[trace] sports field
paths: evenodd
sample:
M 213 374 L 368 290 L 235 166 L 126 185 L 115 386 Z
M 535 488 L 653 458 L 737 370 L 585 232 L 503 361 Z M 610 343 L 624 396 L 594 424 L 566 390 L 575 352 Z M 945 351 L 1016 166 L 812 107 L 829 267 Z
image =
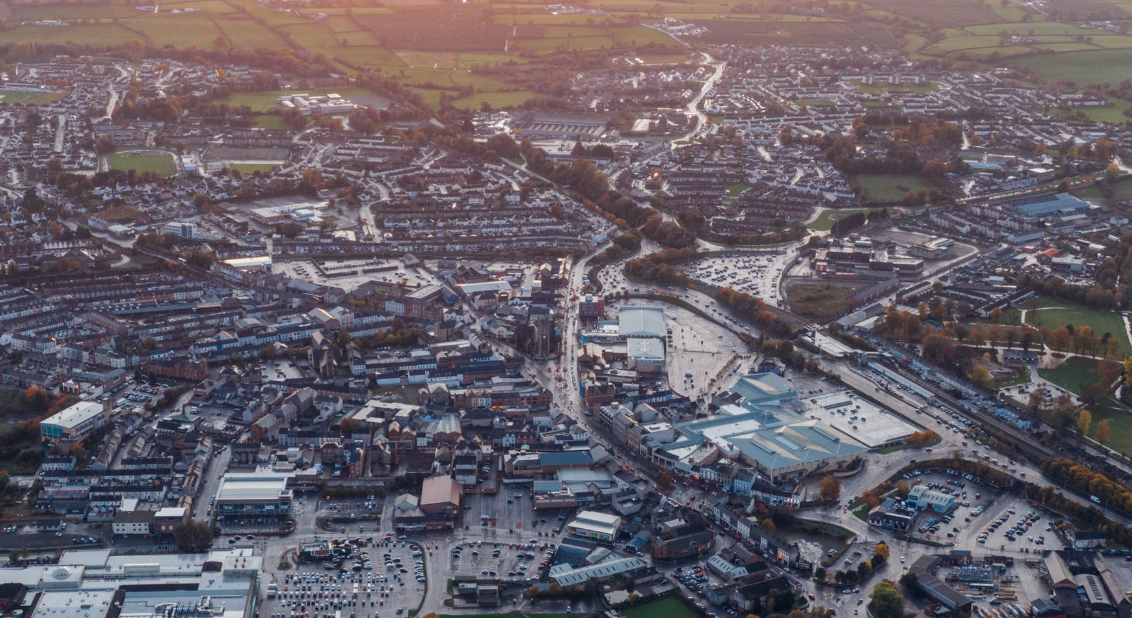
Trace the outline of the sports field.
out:
M 133 170 L 138 173 L 151 172 L 166 176 L 171 176 L 177 172 L 171 155 L 165 153 L 149 151 L 131 151 L 117 153 L 109 157 L 109 165 L 111 169 L 125 171 Z

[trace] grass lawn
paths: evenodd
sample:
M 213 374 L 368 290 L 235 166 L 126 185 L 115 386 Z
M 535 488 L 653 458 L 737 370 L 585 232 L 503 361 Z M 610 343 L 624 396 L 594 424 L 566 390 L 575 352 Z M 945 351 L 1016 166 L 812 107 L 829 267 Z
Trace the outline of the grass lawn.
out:
M 171 155 L 152 151 L 128 151 L 116 153 L 109 158 L 110 169 L 126 171 L 133 170 L 139 173 L 152 172 L 165 176 L 171 176 L 177 172 Z M 133 152 L 140 153 L 135 155 Z
M 1062 362 L 1056 369 L 1039 369 L 1039 376 L 1061 387 L 1074 393 L 1079 393 L 1084 388 L 1097 382 L 1099 378 L 1099 361 L 1095 359 L 1078 357 L 1072 357 Z
M 1127 332 L 1119 313 L 1092 309 L 1075 303 L 1042 297 L 1038 300 L 1039 309 L 1027 311 L 1026 322 L 1030 324 L 1048 326 L 1051 330 L 1070 325 L 1077 327 L 1089 325 L 1097 337 L 1101 337 L 1108 332 L 1120 343 L 1120 353 L 1122 357 L 1132 354 L 1132 344 L 1128 341 Z M 1022 308 L 1030 309 L 1027 302 Z
M 928 191 L 936 187 L 916 174 L 861 174 L 850 178 L 860 186 L 863 199 L 873 203 L 885 203 L 900 202 L 909 191 L 916 191 L 921 189 Z
M 626 618 L 694 618 L 698 616 L 697 612 L 679 599 L 674 597 L 669 597 L 664 599 L 648 603 L 624 610 L 621 614 Z
M 867 213 L 869 210 L 857 209 L 855 210 L 826 210 L 821 213 L 818 218 L 806 226 L 809 229 L 817 231 L 829 231 L 832 227 L 835 221 L 853 213 Z
M 481 92 L 457 99 L 452 102 L 453 106 L 464 109 L 480 111 L 484 102 L 496 109 L 511 107 L 517 107 L 538 94 L 531 91 L 512 91 L 508 92 Z

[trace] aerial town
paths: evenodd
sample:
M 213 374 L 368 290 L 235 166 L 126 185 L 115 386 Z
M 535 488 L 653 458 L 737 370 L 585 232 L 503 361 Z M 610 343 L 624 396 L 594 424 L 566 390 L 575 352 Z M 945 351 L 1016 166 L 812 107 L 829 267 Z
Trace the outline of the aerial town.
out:
M 0 103 L 0 616 L 7 618 L 500 618 L 907 618 L 1132 618 L 1132 168 L 1132 121 L 1098 120 L 1084 111 L 1114 106 L 1115 90 L 1041 87 L 1019 69 L 933 62 L 892 48 L 703 42 L 711 30 L 669 17 L 649 27 L 687 47 L 661 65 L 619 55 L 605 70 L 576 72 L 555 105 L 483 106 L 436 115 L 384 77 L 312 72 L 173 53 L 33 55 L 4 67 Z M 602 20 L 603 11 L 551 4 L 552 14 Z

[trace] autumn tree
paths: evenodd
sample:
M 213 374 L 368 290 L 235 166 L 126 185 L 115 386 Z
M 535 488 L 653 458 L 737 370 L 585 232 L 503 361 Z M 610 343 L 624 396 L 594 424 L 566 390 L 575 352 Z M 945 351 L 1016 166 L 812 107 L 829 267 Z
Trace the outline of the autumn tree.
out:
M 51 405 L 52 398 L 49 393 L 36 386 L 31 386 L 25 391 L 24 396 L 26 402 L 35 409 L 40 412 L 44 411 Z
M 841 489 L 841 481 L 834 477 L 828 475 L 822 479 L 820 486 L 820 496 L 823 501 L 829 503 L 839 500 Z
M 888 546 L 885 542 L 878 542 L 875 548 L 875 553 L 883 557 L 887 561 L 890 556 L 890 550 Z
M 1090 411 L 1082 409 L 1078 414 L 1076 425 L 1079 432 L 1083 435 L 1087 434 L 1092 422 L 1092 417 Z
M 1111 429 L 1110 424 L 1110 420 L 1104 419 L 1099 422 L 1096 429 L 1095 438 L 1098 442 L 1105 443 L 1109 442 Z
M 986 366 L 980 364 L 973 367 L 967 375 L 969 380 L 979 386 L 985 389 L 990 389 L 994 386 L 994 381 L 993 377 Z

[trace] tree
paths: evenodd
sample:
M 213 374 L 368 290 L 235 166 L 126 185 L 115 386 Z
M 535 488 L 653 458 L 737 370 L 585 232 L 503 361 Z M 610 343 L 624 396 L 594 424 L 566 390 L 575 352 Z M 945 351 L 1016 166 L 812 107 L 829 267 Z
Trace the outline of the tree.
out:
M 47 409 L 51 405 L 52 397 L 45 391 L 36 386 L 32 386 L 27 389 L 24 394 L 25 400 L 32 407 L 41 412 Z
M 905 611 L 905 599 L 890 582 L 882 582 L 875 585 L 870 597 L 869 610 L 875 618 L 903 618 Z
M 999 322 L 1004 312 L 999 307 L 995 307 L 988 315 L 989 319 L 995 322 Z
M 173 529 L 174 541 L 179 550 L 188 553 L 201 553 L 205 551 L 213 544 L 213 533 L 211 527 L 207 522 L 188 520 L 175 525 Z
M 1049 336 L 1048 345 L 1052 348 L 1060 352 L 1065 352 L 1072 343 L 1073 338 L 1066 327 L 1059 327 L 1052 332 Z
M 773 533 L 776 528 L 774 521 L 769 517 L 764 519 L 761 523 L 762 528 L 769 533 Z
M 1104 176 L 1106 181 L 1111 184 L 1117 181 L 1120 175 L 1120 167 L 1114 162 L 1110 162 L 1106 168 Z
M 1079 432 L 1083 435 L 1087 434 L 1092 422 L 1092 418 L 1091 413 L 1087 410 L 1082 409 L 1078 414 L 1076 425 Z
M 1028 403 L 1031 411 L 1037 414 L 1045 403 L 1045 394 L 1040 390 L 1036 389 L 1030 392 Z
M 841 481 L 835 477 L 827 475 L 821 482 L 820 489 L 820 496 L 823 501 L 829 503 L 839 500 L 841 489 Z
M 977 365 L 971 369 L 967 376 L 970 381 L 985 389 L 992 389 L 994 382 L 994 380 L 988 369 L 983 365 Z
M 875 549 L 875 553 L 883 557 L 887 561 L 890 556 L 890 550 L 887 544 L 883 542 L 881 542 L 876 545 Z
M 1095 435 L 1095 439 L 1099 442 L 1106 443 L 1110 440 L 1110 420 L 1104 419 L 1098 423 Z

